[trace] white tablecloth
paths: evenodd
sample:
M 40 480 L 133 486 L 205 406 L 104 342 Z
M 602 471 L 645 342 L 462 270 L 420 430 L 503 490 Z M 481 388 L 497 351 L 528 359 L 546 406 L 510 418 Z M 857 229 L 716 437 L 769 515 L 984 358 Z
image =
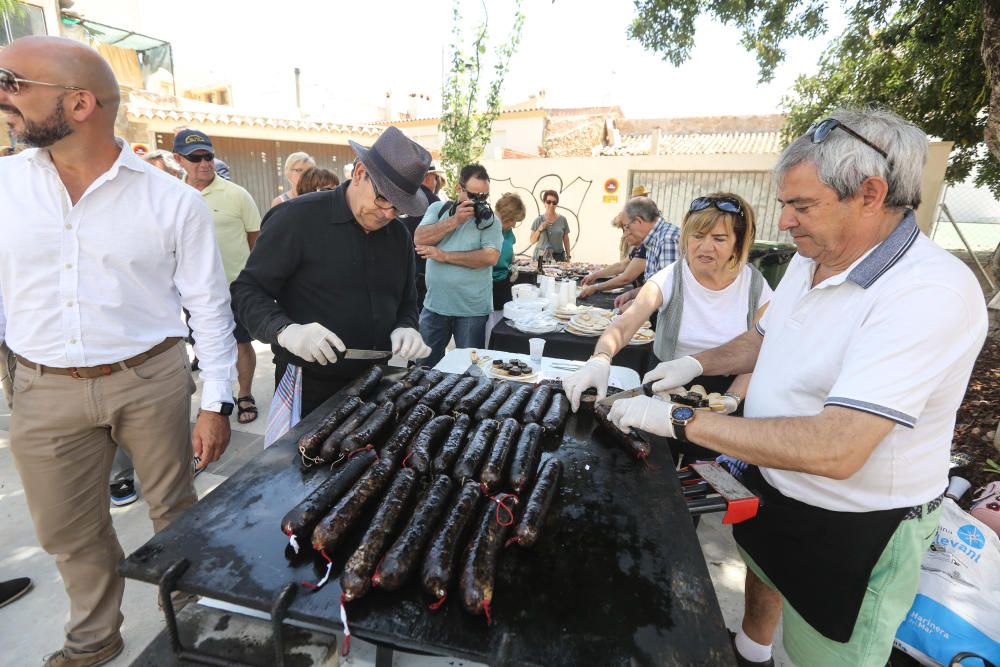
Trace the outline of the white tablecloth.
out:
M 547 379 L 562 379 L 581 366 L 584 362 L 554 358 L 543 356 L 540 375 L 531 382 L 536 382 Z M 464 373 L 472 363 L 471 358 L 472 348 L 459 348 L 448 352 L 433 368 L 452 373 Z M 640 385 L 640 378 L 637 372 L 629 368 L 618 366 L 611 366 L 609 386 L 625 389 L 630 389 Z M 506 360 L 514 358 L 523 360 L 534 367 L 528 355 L 510 352 L 485 349 L 476 350 L 480 360 L 485 358 Z M 488 364 L 482 366 L 486 374 Z

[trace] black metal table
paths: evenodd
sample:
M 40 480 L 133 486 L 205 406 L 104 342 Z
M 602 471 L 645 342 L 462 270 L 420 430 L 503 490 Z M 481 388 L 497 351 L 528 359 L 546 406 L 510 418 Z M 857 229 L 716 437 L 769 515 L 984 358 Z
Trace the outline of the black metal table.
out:
M 414 580 L 393 594 L 376 589 L 346 607 L 352 634 L 378 644 L 502 665 L 732 665 L 733 657 L 714 590 L 666 448 L 656 447 L 646 466 L 595 436 L 592 415 L 572 415 L 562 441 L 548 443 L 545 455 L 559 458 L 564 466 L 563 481 L 542 537 L 533 550 L 505 549 L 498 569 L 492 624 L 463 612 L 456 593 L 439 612 L 428 611 L 429 600 Z M 261 454 L 125 560 L 119 570 L 127 577 L 156 584 L 170 566 L 185 558 L 192 563 L 176 584 L 181 590 L 268 612 L 289 582 L 316 581 L 323 568 L 318 557 L 295 563 L 285 556 L 287 540 L 279 528 L 282 516 L 322 480 L 322 472 L 301 470 L 295 445 L 297 438 L 341 399 L 336 395 L 289 434 Z M 337 577 L 316 593 L 300 590 L 286 610 L 285 617 L 338 630 L 340 589 Z M 336 576 L 355 546 L 351 542 L 333 556 Z

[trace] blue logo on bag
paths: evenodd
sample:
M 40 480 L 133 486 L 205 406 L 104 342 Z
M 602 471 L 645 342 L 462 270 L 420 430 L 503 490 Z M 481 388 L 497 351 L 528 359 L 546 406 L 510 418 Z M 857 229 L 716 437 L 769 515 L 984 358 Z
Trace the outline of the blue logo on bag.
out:
M 971 524 L 968 524 L 960 527 L 957 531 L 957 536 L 966 544 L 975 549 L 982 549 L 985 545 L 985 536 L 977 527 Z

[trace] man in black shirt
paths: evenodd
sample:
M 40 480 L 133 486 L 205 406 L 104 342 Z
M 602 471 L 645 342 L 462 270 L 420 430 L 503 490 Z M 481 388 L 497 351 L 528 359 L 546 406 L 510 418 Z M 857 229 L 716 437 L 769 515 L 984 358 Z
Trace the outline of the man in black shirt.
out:
M 423 180 L 420 189 L 427 198 L 429 204 L 440 201 L 437 195 L 442 181 L 439 170 L 432 164 Z M 422 308 L 426 293 L 425 273 L 426 269 L 426 259 L 417 255 L 414 247 L 415 263 L 415 274 L 417 294 L 418 313 Z M 423 217 L 408 216 L 399 219 L 406 227 L 412 238 Z
M 390 126 L 369 150 L 350 142 L 357 156 L 352 178 L 333 190 L 307 194 L 270 210 L 264 220 L 263 230 L 243 271 L 232 285 L 233 304 L 239 319 L 256 339 L 270 343 L 276 356 L 275 385 L 279 383 L 290 363 L 302 368 L 302 416 L 306 415 L 364 370 L 371 362 L 337 359 L 337 351 L 356 349 L 390 350 L 406 359 L 422 358 L 431 352 L 418 333 L 413 244 L 407 229 L 394 217 L 400 214 L 421 217 L 428 201 L 419 187 L 431 161 L 430 153 Z

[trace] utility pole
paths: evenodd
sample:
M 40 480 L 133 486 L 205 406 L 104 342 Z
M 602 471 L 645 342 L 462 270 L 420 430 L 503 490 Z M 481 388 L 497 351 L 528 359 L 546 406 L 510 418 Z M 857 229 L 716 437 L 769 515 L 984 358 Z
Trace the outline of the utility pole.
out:
M 297 66 L 295 69 L 294 67 L 295 85 L 295 91 L 296 107 L 300 115 L 302 111 L 301 107 L 300 88 L 300 70 Z

